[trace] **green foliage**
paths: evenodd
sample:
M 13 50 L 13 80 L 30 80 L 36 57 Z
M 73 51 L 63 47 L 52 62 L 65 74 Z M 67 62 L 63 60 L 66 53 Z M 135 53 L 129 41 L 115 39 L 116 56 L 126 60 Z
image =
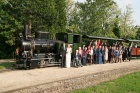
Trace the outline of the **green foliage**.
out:
M 121 37 L 120 27 L 119 24 L 120 19 L 117 15 L 116 18 L 114 20 L 114 24 L 113 31 L 115 35 L 119 38 Z
M 86 34 L 94 35 L 99 36 L 113 37 L 113 38 L 117 37 L 132 38 L 136 38 L 136 35 L 139 40 L 139 33 L 136 27 L 132 26 L 133 22 L 131 15 L 133 11 L 132 10 L 131 6 L 127 5 L 125 13 L 121 13 L 120 10 L 114 0 L 88 0 L 84 3 L 78 3 L 80 2 L 75 3 L 70 0 L 0 0 L 0 37 L 1 35 L 0 40 L 1 41 L 0 48 L 1 46 L 0 53 L 0 58 L 6 58 L 13 55 L 11 55 L 14 50 L 15 40 L 15 39 L 18 35 L 20 33 L 24 31 L 24 25 L 27 24 L 31 24 L 31 32 L 33 33 L 40 30 L 41 31 L 45 31 L 50 32 L 51 38 L 54 39 L 55 37 L 55 33 L 60 32 L 66 32 L 66 29 L 73 32 L 73 33 Z
M 115 27 L 114 27 L 113 31 L 115 35 L 116 35 L 119 39 L 121 35 L 119 34 L 121 34 L 119 28 Z
M 115 80 L 113 80 L 99 84 L 98 85 L 83 89 L 76 90 L 72 92 L 69 93 L 139 93 L 140 91 L 140 87 L 139 85 L 140 81 L 139 77 L 140 79 L 140 72 L 136 72 L 138 73 L 135 73 L 123 76 Z
M 0 70 L 7 69 L 11 69 L 13 65 L 15 62 L 3 62 L 5 63 L 0 63 Z
M 77 9 L 76 4 L 71 0 L 66 0 L 66 10 L 67 20 L 67 24 L 66 28 L 67 30 L 72 32 L 73 33 L 79 33 L 80 32 L 79 25 L 79 18 L 78 13 L 79 15 L 78 8 Z
M 140 27 L 137 26 L 137 32 L 136 39 L 140 39 Z
M 114 20 L 117 18 L 113 16 L 117 16 L 120 12 L 115 8 L 117 7 L 116 2 L 115 4 L 113 0 L 88 0 L 84 3 L 79 3 L 79 2 L 75 4 L 75 8 L 73 8 L 73 13 L 70 18 L 69 20 L 69 24 L 68 25 L 72 27 L 76 30 L 80 30 L 76 32 L 82 32 L 84 34 L 89 34 L 90 32 L 90 35 L 102 36 L 115 37 L 115 36 L 113 32 Z
M 18 35 L 18 34 L 23 32 L 24 30 L 24 24 L 31 24 L 31 30 L 33 34 L 36 31 L 45 31 L 50 32 L 51 36 L 51 38 L 54 38 L 54 34 L 58 32 L 62 32 L 65 31 L 66 27 L 66 13 L 65 8 L 66 4 L 65 0 L 26 0 L 4 0 L 0 1 L 0 37 L 1 35 L 0 40 L 1 41 L 0 48 L 0 58 L 7 58 L 14 51 L 15 39 Z M 3 47 L 4 46 L 6 47 Z
M 123 14 L 121 11 L 118 7 L 118 6 L 114 0 L 86 0 L 86 2 L 82 3 L 79 2 L 74 5 L 73 3 L 71 6 L 72 8 L 70 9 L 68 13 L 70 14 L 67 20 L 68 21 L 67 28 L 71 30 L 74 33 L 78 33 L 87 34 L 99 36 L 113 37 L 124 38 L 130 38 L 132 39 L 136 37 L 136 35 L 137 29 L 133 26 L 132 13 L 133 13 L 131 5 L 127 5 L 126 8 L 126 10 Z M 69 1 L 71 0 L 67 0 Z
M 134 22 L 132 19 L 132 12 L 133 14 L 132 6 L 131 5 L 127 5 L 125 10 L 121 15 L 120 20 L 121 18 L 120 23 L 120 25 L 121 37 L 126 38 L 135 38 L 136 36 L 136 34 L 137 30 L 133 24 Z
M 0 46 L 0 58 L 12 58 L 14 49 L 14 46 L 10 46 L 9 43 L 6 43 L 5 40 L 9 40 L 7 38 L 0 34 L 0 43 L 1 41 Z

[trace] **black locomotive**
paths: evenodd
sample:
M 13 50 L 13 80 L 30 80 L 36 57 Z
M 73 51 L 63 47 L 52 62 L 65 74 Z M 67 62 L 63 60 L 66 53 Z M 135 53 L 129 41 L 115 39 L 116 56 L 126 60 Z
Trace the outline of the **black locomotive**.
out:
M 18 38 L 16 40 L 16 57 L 15 55 L 16 60 L 16 64 L 14 64 L 14 67 L 17 68 L 22 68 L 27 69 L 39 67 L 42 67 L 54 65 L 59 65 L 61 63 L 59 57 L 59 49 L 61 45 L 64 42 L 56 40 L 52 40 L 48 39 L 49 35 L 49 33 L 47 32 L 39 31 L 35 33 L 35 37 L 31 37 L 30 35 L 30 31 L 28 25 L 25 25 L 24 35 L 20 33 Z

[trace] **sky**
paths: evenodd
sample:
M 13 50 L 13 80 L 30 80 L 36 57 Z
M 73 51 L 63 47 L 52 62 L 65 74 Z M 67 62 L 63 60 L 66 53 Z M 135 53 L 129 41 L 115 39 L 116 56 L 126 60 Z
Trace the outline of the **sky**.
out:
M 134 25 L 140 25 L 140 0 L 115 0 L 113 1 L 117 2 L 118 5 L 121 10 L 124 11 L 126 6 L 126 5 L 131 4 L 132 6 L 133 12 L 132 16 L 134 21 Z M 84 2 L 87 0 L 72 0 L 76 2 L 78 1 L 79 2 Z

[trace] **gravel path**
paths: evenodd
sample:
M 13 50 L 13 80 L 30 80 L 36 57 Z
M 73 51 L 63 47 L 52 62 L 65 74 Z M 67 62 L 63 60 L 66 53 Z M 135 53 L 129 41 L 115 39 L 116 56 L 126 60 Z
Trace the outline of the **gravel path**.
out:
M 72 68 L 74 67 L 68 68 L 51 67 L 38 69 L 26 70 L 18 70 L 9 72 L 1 73 L 0 74 L 0 93 L 6 92 L 7 91 L 14 90 L 20 88 L 22 88 L 30 86 L 42 84 L 55 81 L 71 78 L 80 76 L 89 74 L 94 73 L 105 71 L 116 69 L 124 67 L 136 66 L 140 66 L 140 60 L 133 60 L 130 62 L 126 62 L 118 63 L 108 64 L 110 63 L 105 64 L 91 65 L 78 68 Z

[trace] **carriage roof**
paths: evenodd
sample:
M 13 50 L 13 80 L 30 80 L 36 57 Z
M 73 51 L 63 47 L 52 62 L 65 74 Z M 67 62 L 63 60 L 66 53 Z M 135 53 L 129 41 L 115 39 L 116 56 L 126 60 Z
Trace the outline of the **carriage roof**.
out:
M 96 36 L 84 35 L 83 34 L 83 38 L 96 39 L 109 40 L 124 41 L 124 39 L 114 38 L 102 37 Z
M 128 39 L 125 40 L 128 42 L 138 42 L 139 44 L 140 40 Z

